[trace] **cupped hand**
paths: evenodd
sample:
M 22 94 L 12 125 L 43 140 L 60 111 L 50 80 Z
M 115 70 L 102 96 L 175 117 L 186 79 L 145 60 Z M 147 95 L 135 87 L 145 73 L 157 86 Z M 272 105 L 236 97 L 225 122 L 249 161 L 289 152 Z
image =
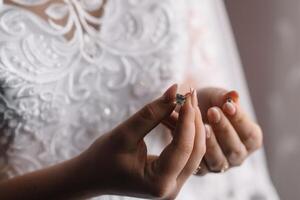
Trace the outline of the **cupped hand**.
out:
M 250 154 L 262 146 L 262 132 L 260 126 L 250 118 L 240 105 L 238 92 L 234 91 L 227 91 L 221 88 L 206 88 L 198 91 L 198 96 L 199 106 L 202 113 L 203 121 L 205 122 L 206 138 L 206 153 L 198 171 L 197 175 L 204 175 L 209 172 L 213 172 L 217 173 L 226 171 L 228 168 L 241 165 L 248 156 Z M 176 112 L 173 112 L 171 116 L 166 119 L 164 124 L 173 129 L 178 117 Z
M 159 124 L 173 112 L 175 107 L 175 97 L 177 89 L 177 85 L 172 85 L 163 96 L 147 105 L 127 120 L 108 133 L 99 138 L 84 152 L 80 156 L 80 163 L 82 173 L 78 175 L 85 187 L 86 192 L 86 196 L 94 196 L 104 194 L 114 194 L 139 197 L 150 198 L 171 199 L 175 198 L 183 185 L 188 178 L 198 167 L 205 153 L 206 146 L 205 129 L 198 105 L 196 93 L 188 97 L 186 102 L 180 110 L 173 132 L 174 138 L 158 156 L 147 154 L 147 147 L 143 139 L 151 130 Z

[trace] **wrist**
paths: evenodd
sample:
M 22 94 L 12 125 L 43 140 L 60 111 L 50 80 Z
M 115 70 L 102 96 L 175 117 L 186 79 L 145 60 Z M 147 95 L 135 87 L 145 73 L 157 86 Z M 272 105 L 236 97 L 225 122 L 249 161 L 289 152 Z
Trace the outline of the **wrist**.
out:
M 88 169 L 85 169 L 83 163 L 84 163 L 81 155 L 79 155 L 69 160 L 64 163 L 65 166 L 63 170 L 65 183 L 65 188 L 64 195 L 65 193 L 65 198 L 69 199 L 76 198 L 86 198 L 92 195 L 90 189 L 90 187 L 86 171 Z
M 0 183 L 0 199 L 67 199 L 75 199 L 84 197 L 90 194 L 86 182 L 84 182 L 84 176 L 80 175 L 82 171 L 81 162 L 78 156 L 74 158 L 59 164 L 40 170 L 20 176 L 15 177 Z
M 74 172 L 74 174 L 71 173 L 70 176 L 75 176 L 76 178 L 75 187 L 77 191 L 80 191 L 79 196 L 83 198 L 88 198 L 96 196 L 104 195 L 109 193 L 109 189 L 108 187 L 109 183 L 106 180 L 104 171 L 106 171 L 101 168 L 101 164 L 100 166 L 95 163 L 95 159 L 97 159 L 98 158 L 93 158 L 93 154 L 89 152 L 89 149 L 87 150 L 71 160 L 70 160 L 72 168 Z

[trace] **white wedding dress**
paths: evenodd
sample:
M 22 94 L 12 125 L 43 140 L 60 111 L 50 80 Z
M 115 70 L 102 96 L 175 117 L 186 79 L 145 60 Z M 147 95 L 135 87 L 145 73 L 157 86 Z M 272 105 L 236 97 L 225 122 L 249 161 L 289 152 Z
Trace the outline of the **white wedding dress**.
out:
M 98 137 L 132 114 L 140 107 L 160 94 L 166 87 L 175 82 L 181 83 L 185 77 L 193 75 L 200 87 L 209 86 L 219 86 L 240 91 L 243 105 L 252 114 L 251 107 L 238 58 L 235 49 L 222 1 L 208 0 L 108 0 L 102 18 L 90 14 L 100 9 L 103 4 L 103 0 L 63 0 L 54 2 L 49 0 L 12 0 L 16 5 L 9 5 L 0 0 L 0 154 L 0 178 L 4 179 L 39 169 L 73 157 L 85 149 Z M 278 199 L 268 176 L 262 150 L 249 158 L 241 167 L 233 169 L 224 174 L 211 174 L 204 177 L 192 177 L 185 185 L 178 197 L 183 200 L 274 200 Z M 151 152 L 159 152 L 163 145 L 159 127 L 147 140 Z M 45 20 L 31 10 L 32 6 L 41 6 Z M 131 199 L 127 197 L 103 196 L 96 199 Z M 65 18 L 65 23 L 59 22 Z

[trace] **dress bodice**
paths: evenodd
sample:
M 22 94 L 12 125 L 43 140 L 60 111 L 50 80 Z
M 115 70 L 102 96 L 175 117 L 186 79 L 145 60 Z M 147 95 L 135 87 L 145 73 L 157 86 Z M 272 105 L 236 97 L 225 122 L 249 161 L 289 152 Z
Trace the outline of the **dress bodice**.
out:
M 41 163 L 47 162 L 51 163 L 66 159 L 84 149 L 100 134 L 110 129 L 133 112 L 144 103 L 152 99 L 174 79 L 175 66 L 171 64 L 171 56 L 177 48 L 170 45 L 175 36 L 171 20 L 173 19 L 171 9 L 167 5 L 167 1 L 160 3 L 156 1 L 134 1 L 114 0 L 107 3 L 104 18 L 97 18 L 88 13 L 102 5 L 102 1 L 65 1 L 61 3 L 50 4 L 45 11 L 48 17 L 47 22 L 28 10 L 10 6 L 4 6 L 1 10 L 1 62 L 0 66 L 1 96 L 1 104 L 3 108 L 3 124 L 2 129 L 9 129 L 8 137 L 15 138 L 8 152 L 22 159 L 22 165 L 27 162 L 30 169 L 41 167 Z M 46 1 L 15 1 L 21 4 L 42 4 Z M 67 16 L 65 25 L 56 24 L 56 21 Z M 72 38 L 65 39 L 65 35 L 73 30 Z M 14 173 L 22 173 L 16 168 L 18 164 L 14 164 Z M 96 30 L 95 25 L 101 27 L 101 31 Z M 31 149 L 27 146 L 35 140 Z M 32 155 L 32 149 L 37 150 Z
M 184 19 L 197 13 L 187 12 L 188 4 L 197 4 L 192 0 L 187 1 L 157 0 L 65 0 L 52 2 L 48 0 L 11 0 L 15 6 L 2 3 L 0 10 L 0 139 L 2 156 L 0 174 L 2 178 L 15 176 L 66 160 L 76 155 L 86 148 L 98 137 L 129 116 L 144 104 L 158 95 L 170 84 L 182 80 L 186 65 L 209 64 L 210 60 L 211 46 L 203 43 L 205 50 L 188 46 L 188 37 L 196 40 L 202 23 L 192 21 L 188 25 Z M 232 199 L 235 192 L 227 180 L 236 178 L 233 172 L 220 177 L 213 176 L 197 181 L 198 186 L 204 188 L 201 192 L 202 199 L 212 199 L 225 195 Z M 272 190 L 266 180 L 262 191 L 257 193 L 255 187 L 241 188 L 242 192 L 237 197 L 247 196 L 253 200 L 266 198 Z M 182 199 L 197 199 L 195 186 L 190 185 L 182 194 Z M 46 18 L 42 18 L 28 8 L 33 6 L 43 6 L 43 13 Z M 91 14 L 104 7 L 104 16 L 98 17 Z M 250 173 L 244 176 L 244 183 L 253 183 Z M 200 24 L 200 28 L 187 32 L 194 23 Z M 252 169 L 251 163 L 238 173 L 243 173 Z M 155 145 L 158 138 L 150 138 L 149 142 Z M 216 194 L 212 187 L 220 187 L 220 191 Z M 200 51 L 205 53 L 194 61 Z M 196 70 L 192 66 L 189 71 Z

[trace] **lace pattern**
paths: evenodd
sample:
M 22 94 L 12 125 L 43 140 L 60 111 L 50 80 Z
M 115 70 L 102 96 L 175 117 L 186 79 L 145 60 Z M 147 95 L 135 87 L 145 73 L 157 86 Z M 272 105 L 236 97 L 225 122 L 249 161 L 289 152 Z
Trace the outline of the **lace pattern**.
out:
M 13 134 L 15 139 L 8 153 L 11 162 L 22 158 L 22 163 L 28 163 L 28 169 L 18 170 L 18 162 L 11 165 L 11 175 L 18 174 L 69 158 L 88 146 L 100 133 L 104 133 L 133 112 L 145 102 L 153 98 L 173 80 L 175 75 L 170 63 L 170 57 L 173 53 L 171 49 L 166 50 L 174 36 L 170 20 L 170 9 L 163 4 L 115 0 L 108 3 L 106 13 L 107 23 L 102 23 L 104 20 L 94 18 L 87 13 L 96 5 L 101 5 L 102 1 L 66 1 L 60 4 L 51 4 L 46 11 L 49 18 L 47 22 L 30 12 L 13 6 L 2 6 L 0 19 L 1 37 L 0 56 L 1 62 L 0 67 L 1 93 L 2 107 L 11 111 L 13 115 L 4 114 L 3 124 L 7 121 L 15 121 L 9 126 L 14 126 Z M 67 15 L 68 19 L 64 28 L 58 25 L 51 19 L 59 19 Z M 46 3 L 46 1 L 16 1 L 17 3 L 29 5 Z M 63 36 L 75 26 L 73 37 L 67 41 Z M 87 23 L 93 22 L 102 24 L 101 33 Z M 33 155 L 27 146 L 33 139 L 36 151 Z M 137 13 L 142 11 L 145 17 L 139 18 Z M 8 125 L 2 125 L 4 130 Z M 12 134 L 7 134 L 9 139 Z
M 0 154 L 6 153 L 5 157 L 1 156 L 0 178 L 12 177 L 56 163 L 69 158 L 79 153 L 98 137 L 126 118 L 144 104 L 158 95 L 170 84 L 181 80 L 184 66 L 191 55 L 195 56 L 198 51 L 191 48 L 189 56 L 185 56 L 182 52 L 188 52 L 187 27 L 184 20 L 187 4 L 194 5 L 196 1 L 177 1 L 176 4 L 170 0 L 98 0 L 66 0 L 53 2 L 49 0 L 12 0 L 17 6 L 0 4 L 0 80 Z M 262 185 L 263 198 L 252 198 L 253 194 L 260 195 L 256 187 L 247 188 L 240 185 L 253 184 L 252 172 L 240 179 L 239 184 L 235 186 L 233 181 L 228 181 L 251 171 L 253 163 L 249 162 L 240 172 L 234 172 L 221 176 L 211 176 L 201 179 L 192 179 L 185 187 L 178 199 L 216 199 L 220 197 L 231 199 L 274 199 L 271 186 L 264 178 Z M 28 8 L 44 4 L 46 20 L 40 17 Z M 159 138 L 146 139 L 156 152 L 160 145 Z M 103 17 L 96 17 L 90 13 L 102 8 L 105 3 Z M 128 198 L 108 196 L 98 199 L 126 199 Z M 203 67 L 203 62 L 197 62 Z M 219 188 L 217 192 L 212 188 Z

